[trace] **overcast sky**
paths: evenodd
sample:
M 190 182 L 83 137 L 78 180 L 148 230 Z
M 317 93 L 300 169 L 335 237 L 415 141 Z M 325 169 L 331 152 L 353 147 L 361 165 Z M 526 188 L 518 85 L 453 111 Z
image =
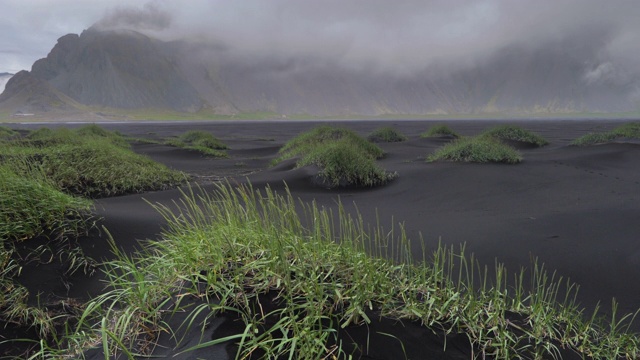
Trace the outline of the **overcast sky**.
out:
M 470 63 L 480 61 L 506 46 L 513 45 L 536 47 L 552 42 L 569 41 L 596 42 L 602 59 L 601 69 L 594 65 L 594 76 L 618 67 L 637 70 L 640 56 L 640 3 L 635 0 L 383 0 L 186 0 L 0 0 L 0 72 L 15 72 L 30 68 L 34 61 L 47 55 L 58 38 L 68 33 L 79 33 L 96 23 L 113 28 L 128 27 L 167 39 L 187 37 L 223 44 L 236 53 L 245 56 L 297 56 L 312 57 L 345 65 L 353 64 L 386 71 L 408 71 L 425 67 L 434 62 L 447 63 L 451 62 Z

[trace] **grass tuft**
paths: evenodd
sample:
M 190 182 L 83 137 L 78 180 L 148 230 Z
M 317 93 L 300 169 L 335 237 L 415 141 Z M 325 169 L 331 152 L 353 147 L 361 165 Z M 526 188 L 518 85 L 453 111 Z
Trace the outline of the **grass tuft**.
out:
M 339 338 L 340 329 L 368 324 L 380 317 L 419 323 L 440 334 L 466 334 L 478 358 L 554 358 L 560 349 L 570 349 L 587 358 L 636 359 L 640 354 L 640 339 L 628 330 L 634 315 L 618 315 L 616 303 L 612 304 L 612 315 L 607 321 L 596 313 L 584 319 L 583 312 L 576 304 L 577 286 L 545 271 L 543 266 L 534 262 L 530 273 L 520 272 L 512 275 L 499 263 L 491 270 L 484 268 L 461 250 L 441 246 L 418 262 L 413 261 L 410 242 L 402 231 L 396 235 L 379 227 L 369 228 L 358 214 L 350 215 L 338 202 L 336 212 L 297 202 L 288 192 L 281 196 L 268 189 L 256 190 L 249 186 L 233 187 L 221 183 L 211 192 L 187 192 L 177 206 L 155 205 L 168 224 L 160 240 L 149 242 L 141 254 L 125 255 L 114 246 L 116 258 L 105 265 L 110 291 L 89 303 L 75 331 L 101 343 L 105 357 L 116 353 L 142 354 L 152 348 L 158 332 L 170 332 L 180 342 L 177 330 L 167 327 L 163 317 L 178 311 L 187 315 L 181 330 L 205 325 L 196 319 L 202 315 L 207 320 L 221 314 L 237 317 L 244 323 L 244 329 L 234 335 L 204 341 L 182 352 L 231 341 L 238 346 L 238 357 L 314 359 L 323 358 L 345 359 L 366 356 L 367 348 L 348 348 L 349 340 Z M 530 276 L 530 285 L 525 286 L 525 275 Z
M 481 134 L 483 136 L 491 137 L 502 140 L 509 140 L 534 145 L 540 147 L 548 144 L 548 141 L 539 135 L 525 129 L 512 125 L 501 125 L 488 130 Z
M 108 141 L 96 139 L 80 145 L 61 145 L 47 151 L 42 158 L 42 166 L 47 175 L 60 188 L 71 193 L 92 197 L 101 197 L 153 190 L 160 190 L 169 188 L 182 183 L 185 179 L 184 175 L 150 159 L 115 145 Z
M 95 262 L 86 256 L 76 241 L 78 236 L 94 226 L 93 208 L 91 200 L 67 194 L 71 192 L 85 196 L 102 196 L 142 190 L 164 188 L 184 181 L 184 176 L 131 151 L 121 135 L 91 125 L 77 130 L 61 129 L 40 129 L 23 137 L 15 136 L 0 142 L 0 320 L 11 326 L 36 329 L 40 338 L 33 346 L 40 350 L 29 359 L 69 357 L 69 346 L 74 342 L 77 348 L 85 347 L 89 342 L 82 333 L 73 333 L 72 328 L 82 310 L 82 304 L 70 299 L 34 304 L 34 298 L 25 287 L 19 284 L 19 277 L 23 264 L 30 262 L 55 262 L 64 273 L 63 277 L 70 276 L 82 268 L 87 274 L 95 270 Z M 15 247 L 17 242 L 30 240 L 37 237 L 45 242 L 28 254 L 16 255 Z
M 407 140 L 407 137 L 401 133 L 397 130 L 391 127 L 382 127 L 375 130 L 367 136 L 367 140 L 374 142 L 403 142 Z
M 209 156 L 218 157 L 226 157 L 227 155 L 223 150 L 228 149 L 227 145 L 216 138 L 209 132 L 197 130 L 192 130 L 184 133 L 177 138 L 166 141 L 165 143 L 169 145 L 186 149 L 197 151 Z
M 76 229 L 83 228 L 84 219 L 89 215 L 91 208 L 91 202 L 84 199 L 64 194 L 43 177 L 37 177 L 33 175 L 26 177 L 17 174 L 7 166 L 0 164 L 0 244 L 5 240 L 22 240 L 35 237 L 46 233 L 57 237 L 69 232 L 77 233 Z
M 522 161 L 522 158 L 518 151 L 509 146 L 502 143 L 489 137 L 471 137 L 469 138 L 463 138 L 450 143 L 439 149 L 434 153 L 428 156 L 427 160 L 431 162 L 441 160 L 459 162 L 466 162 L 487 163 L 491 162 L 498 163 L 516 164 Z
M 460 138 L 460 135 L 451 129 L 447 125 L 441 124 L 439 125 L 435 125 L 425 132 L 420 135 L 421 138 L 436 137 L 441 137 L 446 136 L 456 138 Z
M 372 157 L 361 151 L 363 150 L 353 143 L 346 140 L 339 140 L 316 147 L 306 154 L 298 161 L 297 166 L 300 167 L 311 165 L 317 165 L 320 169 L 319 175 L 323 182 L 330 187 L 361 186 L 366 186 L 370 187 L 384 184 L 397 176 L 395 173 L 388 173 L 377 165 Z
M 274 165 L 284 160 L 299 156 L 303 156 L 317 147 L 327 143 L 345 139 L 350 142 L 359 147 L 362 151 L 375 159 L 381 158 L 384 154 L 383 150 L 374 144 L 361 137 L 351 130 L 344 128 L 325 126 L 320 126 L 301 134 L 286 143 L 280 150 L 280 157 L 274 160 Z
M 60 190 L 79 195 L 90 197 L 102 197 L 149 190 L 157 190 L 171 187 L 183 182 L 185 178 L 183 174 L 168 168 L 130 150 L 127 142 L 122 136 L 99 128 L 93 124 L 74 131 L 64 128 L 53 130 L 43 128 L 29 134 L 26 139 L 17 139 L 0 145 L 0 161 L 22 176 L 30 176 L 32 169 L 36 167 L 44 177 Z
M 633 122 L 624 124 L 608 132 L 594 133 L 590 133 L 573 140 L 569 145 L 578 146 L 586 146 L 607 143 L 620 138 L 633 139 L 640 139 L 640 122 Z
M 276 164 L 286 159 L 298 157 L 297 167 L 315 165 L 319 167 L 319 176 L 322 184 L 331 187 L 360 186 L 375 186 L 384 184 L 396 177 L 397 173 L 388 173 L 376 164 L 375 160 L 383 156 L 383 151 L 376 145 L 359 136 L 351 130 L 326 126 L 321 126 L 299 135 L 285 144 L 280 151 L 280 156 L 271 163 Z
M 590 133 L 582 136 L 572 141 L 569 145 L 578 146 L 586 146 L 607 143 L 613 141 L 620 136 L 611 132 L 606 132 L 604 133 Z
M 19 133 L 12 129 L 8 127 L 4 126 L 0 126 L 0 140 L 5 139 L 9 139 L 18 135 L 19 135 Z

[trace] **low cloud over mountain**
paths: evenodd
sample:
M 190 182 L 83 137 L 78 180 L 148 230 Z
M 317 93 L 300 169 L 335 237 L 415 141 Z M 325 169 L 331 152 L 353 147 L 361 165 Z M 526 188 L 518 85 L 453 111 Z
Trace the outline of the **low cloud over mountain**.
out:
M 221 2 L 193 0 L 188 7 L 156 0 L 140 8 L 114 8 L 91 28 L 80 35 L 62 36 L 49 55 L 33 65 L 31 75 L 75 102 L 95 108 L 164 109 L 186 112 L 210 112 L 222 114 L 265 111 L 280 114 L 340 115 L 521 113 L 548 112 L 614 112 L 637 111 L 640 101 L 640 67 L 637 61 L 640 30 L 633 16 L 639 12 L 632 1 L 622 1 L 611 7 L 594 0 L 565 0 L 532 6 L 504 0 L 474 2 L 401 1 L 390 6 L 387 1 L 337 1 L 315 2 L 278 0 L 272 2 L 246 1 L 244 5 L 224 6 Z M 10 85 L 0 99 L 0 105 L 5 107 L 10 97 L 15 111 L 20 106 Z

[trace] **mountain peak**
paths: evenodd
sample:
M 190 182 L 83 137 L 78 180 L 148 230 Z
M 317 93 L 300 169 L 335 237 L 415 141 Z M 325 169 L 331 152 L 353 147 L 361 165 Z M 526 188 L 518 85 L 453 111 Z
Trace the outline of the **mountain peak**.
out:
M 80 36 L 72 34 L 62 37 L 46 58 L 39 60 L 33 65 L 32 72 L 36 77 L 48 81 L 53 87 L 79 102 L 87 105 L 129 109 L 142 108 L 166 108 L 179 111 L 198 111 L 202 105 L 198 94 L 181 76 L 175 67 L 171 58 L 163 50 L 162 43 L 134 31 L 99 31 L 90 29 L 83 32 Z

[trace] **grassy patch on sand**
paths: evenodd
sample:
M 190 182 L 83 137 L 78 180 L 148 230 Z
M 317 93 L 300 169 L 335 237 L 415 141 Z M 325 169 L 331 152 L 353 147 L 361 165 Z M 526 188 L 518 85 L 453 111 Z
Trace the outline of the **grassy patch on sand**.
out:
M 282 160 L 304 155 L 313 149 L 326 143 L 334 142 L 340 140 L 345 140 L 360 148 L 363 152 L 372 157 L 379 160 L 385 153 L 377 145 L 373 144 L 361 137 L 351 130 L 344 128 L 325 126 L 320 126 L 301 134 L 286 143 L 279 151 L 280 157 L 275 160 L 274 163 L 282 162 Z
M 48 309 L 49 303 L 33 305 L 33 297 L 19 282 L 22 266 L 27 262 L 57 263 L 67 276 L 78 270 L 91 271 L 93 260 L 86 257 L 76 242 L 78 236 L 93 227 L 92 201 L 78 196 L 106 196 L 130 192 L 164 188 L 183 182 L 184 176 L 129 150 L 127 142 L 122 136 L 92 125 L 73 130 L 62 128 L 54 130 L 43 128 L 22 137 L 13 135 L 0 143 L 0 318 L 7 324 L 17 327 L 34 327 L 42 339 L 56 338 L 58 330 L 65 327 L 67 320 L 72 322 L 76 305 L 61 303 L 53 307 L 62 309 L 62 314 Z M 15 244 L 20 241 L 29 241 L 37 237 L 45 241 L 24 258 L 15 256 Z
M 106 357 L 117 352 L 131 358 L 152 348 L 160 332 L 172 333 L 183 352 L 229 341 L 238 344 L 238 358 L 340 359 L 359 358 L 368 352 L 366 348 L 348 348 L 349 339 L 341 339 L 339 330 L 369 324 L 381 317 L 420 324 L 440 334 L 451 333 L 467 336 L 477 356 L 504 359 L 523 358 L 540 359 L 555 358 L 560 348 L 573 350 L 587 358 L 634 359 L 640 356 L 640 339 L 628 330 L 631 315 L 617 315 L 614 301 L 610 319 L 601 318 L 597 312 L 588 317 L 576 302 L 576 286 L 544 271 L 543 267 L 534 263 L 531 272 L 511 274 L 499 263 L 492 269 L 482 268 L 461 250 L 440 247 L 428 255 L 425 249 L 422 261 L 413 261 L 410 242 L 402 232 L 396 235 L 379 227 L 370 229 L 357 214 L 350 216 L 339 203 L 336 214 L 312 204 L 301 204 L 289 194 L 278 195 L 268 189 L 260 191 L 247 186 L 235 188 L 222 184 L 212 192 L 189 193 L 184 196 L 177 211 L 156 205 L 169 224 L 160 240 L 150 242 L 140 254 L 126 255 L 116 251 L 118 258 L 105 265 L 110 291 L 92 301 L 81 316 L 81 321 L 55 342 L 41 341 L 38 356 L 55 357 L 77 350 L 77 344 L 98 343 Z M 244 330 L 222 338 L 202 339 L 200 344 L 185 349 L 180 334 L 191 328 L 200 329 L 209 319 L 222 314 L 236 317 L 244 323 Z M 166 320 L 176 311 L 187 315 L 180 329 L 168 327 Z M 531 286 L 524 286 L 524 276 L 531 277 Z
M 165 144 L 190 150 L 194 150 L 213 157 L 225 157 L 228 155 L 223 150 L 228 149 L 227 145 L 226 145 L 210 133 L 205 131 L 196 130 L 192 130 L 184 133 L 177 138 L 166 141 Z
M 8 326 L 27 326 L 34 327 L 43 339 L 53 334 L 56 322 L 64 321 L 62 317 L 50 313 L 38 306 L 28 305 L 29 291 L 14 280 L 20 276 L 23 261 L 35 261 L 31 259 L 24 259 L 14 256 L 15 242 L 24 241 L 40 236 L 44 236 L 57 243 L 67 243 L 56 252 L 47 246 L 41 246 L 37 251 L 48 252 L 57 258 L 66 269 L 66 273 L 72 273 L 88 264 L 91 260 L 84 256 L 81 249 L 66 240 L 86 232 L 91 227 L 92 211 L 91 201 L 63 193 L 52 184 L 35 168 L 29 176 L 16 174 L 11 168 L 5 165 L 0 165 L 0 319 Z M 28 255 L 37 259 L 39 254 Z
M 482 133 L 480 136 L 492 137 L 501 140 L 509 140 L 528 144 L 540 147 L 548 144 L 548 141 L 539 135 L 525 129 L 512 125 L 500 125 L 492 128 Z
M 0 126 L 0 140 L 5 139 L 7 139 L 18 135 L 18 132 L 14 131 L 14 130 L 5 126 Z
M 276 164 L 286 159 L 298 157 L 297 167 L 312 165 L 318 166 L 321 183 L 330 187 L 349 186 L 374 186 L 383 184 L 398 176 L 394 173 L 388 173 L 377 165 L 375 160 L 383 156 L 383 152 L 380 148 L 348 129 L 325 126 L 321 126 L 299 135 L 285 144 L 280 151 L 280 156 L 272 164 Z
M 5 160 L 6 165 L 11 167 L 19 174 L 28 175 L 30 168 L 37 166 L 47 179 L 59 189 L 74 194 L 91 197 L 110 196 L 143 191 L 164 189 L 179 184 L 185 180 L 184 175 L 152 160 L 131 151 L 125 138 L 118 134 L 109 132 L 93 125 L 72 130 L 64 128 L 54 130 L 43 128 L 30 133 L 26 138 L 6 143 L 0 148 L 0 154 Z
M 74 233 L 83 226 L 85 216 L 89 214 L 91 206 L 91 201 L 63 193 L 41 174 L 34 174 L 35 170 L 28 176 L 19 175 L 6 165 L 0 165 L 0 240 L 22 240 L 32 238 L 44 234 L 51 234 L 56 237 L 69 232 Z
M 353 143 L 345 140 L 338 140 L 338 141 L 327 143 L 317 147 L 308 152 L 297 162 L 297 166 L 300 167 L 311 165 L 316 165 L 320 170 L 318 174 L 324 183 L 330 187 L 361 186 L 371 187 L 384 184 L 397 176 L 395 173 L 388 173 L 376 164 L 375 159 L 363 152 L 362 149 Z
M 513 164 L 521 162 L 522 158 L 518 151 L 490 137 L 469 137 L 459 139 L 444 146 L 432 154 L 428 156 L 427 160 L 431 162 L 440 160 L 457 162 L 494 163 L 500 163 Z
M 451 129 L 447 125 L 441 124 L 437 125 L 434 125 L 425 132 L 420 135 L 421 138 L 438 137 L 445 137 L 460 138 L 460 135 Z
M 402 142 L 407 140 L 407 137 L 392 127 L 382 127 L 375 130 L 367 136 L 367 140 L 374 142 Z
M 630 122 L 617 127 L 611 131 L 598 133 L 590 133 L 583 136 L 572 141 L 570 145 L 579 146 L 586 146 L 607 143 L 621 138 L 632 139 L 640 139 L 640 122 Z

